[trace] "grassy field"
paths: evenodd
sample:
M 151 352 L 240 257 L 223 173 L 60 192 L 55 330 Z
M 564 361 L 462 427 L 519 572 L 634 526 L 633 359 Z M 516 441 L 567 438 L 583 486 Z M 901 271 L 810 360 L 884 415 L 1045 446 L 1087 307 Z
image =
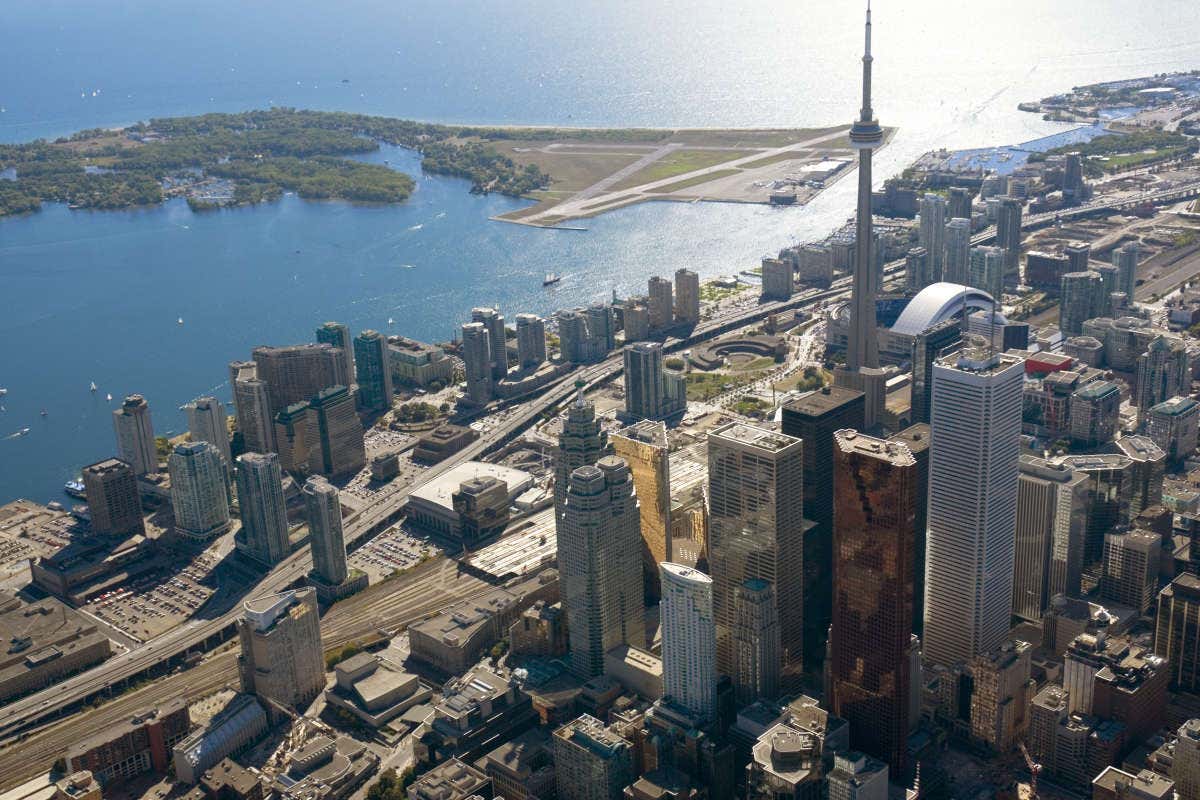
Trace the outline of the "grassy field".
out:
M 717 165 L 753 154 L 753 150 L 723 150 L 681 149 L 669 154 L 615 184 L 611 189 L 617 191 L 661 180 Z
M 742 172 L 739 168 L 734 167 L 716 171 L 703 175 L 685 179 L 650 190 L 653 194 L 666 194 L 706 183 Z

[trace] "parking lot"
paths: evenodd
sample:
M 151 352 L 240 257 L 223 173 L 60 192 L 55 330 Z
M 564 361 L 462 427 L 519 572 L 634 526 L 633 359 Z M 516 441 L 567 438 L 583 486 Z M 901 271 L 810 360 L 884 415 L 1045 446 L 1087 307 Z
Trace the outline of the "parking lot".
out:
M 352 553 L 348 560 L 349 565 L 368 574 L 371 584 L 382 580 L 396 571 L 408 568 L 420 563 L 422 558 L 436 554 L 440 549 L 427 535 L 411 529 L 403 521 L 388 528 Z

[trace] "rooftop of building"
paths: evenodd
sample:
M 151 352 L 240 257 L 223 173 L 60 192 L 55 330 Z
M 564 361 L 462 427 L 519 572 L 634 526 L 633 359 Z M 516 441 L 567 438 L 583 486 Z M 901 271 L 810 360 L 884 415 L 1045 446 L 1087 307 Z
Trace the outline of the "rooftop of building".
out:
M 663 448 L 668 448 L 668 440 L 666 426 L 662 421 L 644 420 L 612 433 L 612 437 L 628 439 Z
M 464 600 L 450 606 L 438 614 L 411 625 L 410 631 L 436 639 L 449 646 L 464 646 L 470 641 L 472 634 L 480 628 L 487 625 L 492 618 L 517 604 L 521 600 L 518 596 L 502 588 L 498 588 L 478 598 Z
M 68 761 L 72 755 L 88 752 L 96 747 L 109 743 L 126 734 L 157 722 L 188 708 L 188 704 L 184 697 L 177 696 L 152 707 L 141 710 L 74 743 L 67 753 Z
M 610 650 L 606 654 L 606 658 L 611 658 L 634 668 L 654 675 L 661 678 L 663 674 L 663 663 L 661 658 L 645 650 L 628 645 L 621 645 Z
M 1022 359 L 1014 354 L 997 350 L 992 344 L 982 337 L 968 334 L 960 344 L 950 348 L 935 359 L 935 366 L 958 372 L 988 376 L 997 374 L 1022 363 Z
M 314 592 L 311 588 L 289 590 L 248 600 L 244 604 L 245 620 L 260 632 L 265 632 L 272 628 L 278 619 L 286 612 Z
M 629 743 L 604 725 L 599 719 L 587 714 L 583 714 L 554 731 L 554 736 L 573 743 L 605 758 L 612 758 L 621 750 L 629 747 Z
M 1200 405 L 1197 401 L 1189 397 L 1174 397 L 1156 405 L 1151 408 L 1151 412 L 1157 415 L 1180 416 L 1193 411 Z
M 526 776 L 533 772 L 552 752 L 552 735 L 547 728 L 539 726 L 530 730 L 490 751 L 485 757 L 489 765 L 496 765 L 508 773 L 520 776 Z
M 1132 459 L 1125 454 L 1089 454 L 1064 456 L 1060 459 L 1061 463 L 1067 464 L 1073 469 L 1082 471 L 1097 470 L 1124 469 L 1132 463 Z
M 916 464 L 916 458 L 906 445 L 890 440 L 879 439 L 851 429 L 844 429 L 834 432 L 834 443 L 843 454 L 858 454 L 886 462 L 895 466 L 912 466 Z
M 847 404 L 865 397 L 863 392 L 837 386 L 827 386 L 820 389 L 814 390 L 786 404 L 785 408 L 789 411 L 811 417 L 819 417 L 825 414 L 838 409 Z
M 791 448 L 801 446 L 801 440 L 776 431 L 740 422 L 731 422 L 710 433 L 710 441 L 715 440 L 741 445 L 774 454 L 782 452 Z
M 1084 399 L 1097 399 L 1114 394 L 1119 394 L 1121 389 L 1113 382 L 1101 380 L 1096 380 L 1086 384 L 1075 391 L 1075 395 Z
M 1115 443 L 1122 453 L 1134 461 L 1145 462 L 1157 462 L 1166 459 L 1166 453 L 1150 437 L 1142 435 L 1132 435 L 1119 438 Z
M 200 780 L 201 785 L 209 791 L 211 796 L 222 796 L 221 787 L 227 787 L 232 790 L 234 797 L 245 797 L 249 795 L 260 780 L 258 775 L 227 757 L 205 772 Z
M 1175 795 L 1173 781 L 1152 771 L 1143 769 L 1135 775 L 1125 772 L 1117 767 L 1109 765 L 1092 782 L 1094 788 L 1102 788 L 1119 797 L 1136 797 L 1145 800 L 1171 800 Z
M 3 642 L 4 652 L 0 653 L 0 684 L 22 673 L 34 670 L 62 656 L 66 650 L 105 641 L 105 637 L 97 631 L 95 624 L 57 599 L 50 597 L 0 613 L 0 642 Z
M 1163 589 L 1163 592 L 1173 594 L 1177 592 L 1184 594 L 1195 599 L 1200 600 L 1200 577 L 1190 572 L 1183 572 L 1174 578 L 1168 586 Z
M 453 494 L 459 490 L 462 484 L 474 478 L 489 477 L 499 479 L 507 485 L 511 497 L 525 491 L 534 481 L 533 475 L 523 471 L 497 464 L 475 461 L 471 461 L 458 465 L 411 492 L 409 498 L 453 510 Z
M 904 444 L 914 456 L 929 450 L 931 441 L 931 427 L 925 423 L 916 423 L 890 437 L 890 441 Z

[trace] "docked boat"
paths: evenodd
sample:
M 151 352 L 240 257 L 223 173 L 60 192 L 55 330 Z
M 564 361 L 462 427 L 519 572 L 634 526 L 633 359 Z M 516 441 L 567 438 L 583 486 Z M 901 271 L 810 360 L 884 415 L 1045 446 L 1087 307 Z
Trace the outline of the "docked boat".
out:
M 86 500 L 86 496 L 84 483 L 80 479 L 76 479 L 67 482 L 63 488 L 64 493 L 77 499 Z
M 562 275 L 552 272 L 546 274 L 543 281 L 543 286 L 549 286 L 557 283 L 562 280 Z

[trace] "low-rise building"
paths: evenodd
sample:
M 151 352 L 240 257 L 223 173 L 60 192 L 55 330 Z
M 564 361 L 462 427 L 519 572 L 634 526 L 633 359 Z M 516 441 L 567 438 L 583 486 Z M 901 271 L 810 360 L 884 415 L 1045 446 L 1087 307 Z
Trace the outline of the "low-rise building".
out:
M 1135 775 L 1109 765 L 1092 782 L 1092 800 L 1172 800 L 1176 797 L 1174 781 L 1148 770 L 1142 770 Z
M 34 584 L 45 591 L 76 605 L 82 605 L 94 596 L 158 567 L 149 559 L 155 552 L 155 543 L 139 532 L 117 541 L 105 536 L 85 535 L 75 538 L 52 555 L 34 560 L 31 564 L 31 576 Z
M 267 714 L 254 696 L 240 693 L 206 725 L 179 742 L 173 750 L 173 762 L 177 779 L 188 784 L 196 784 L 203 774 L 224 759 L 247 748 L 259 739 L 268 729 Z
M 510 651 L 513 655 L 530 655 L 548 657 L 560 657 L 566 653 L 567 645 L 566 619 L 561 603 L 549 603 L 539 600 L 523 612 L 509 629 Z
M 523 607 L 520 596 L 499 588 L 479 598 L 464 600 L 431 617 L 409 626 L 408 632 L 412 656 L 450 675 L 461 674 L 478 661 L 484 651 L 501 639 Z
M 0 653 L 0 703 L 40 690 L 71 674 L 104 661 L 112 654 L 110 642 L 91 621 L 53 597 L 27 605 L 10 602 L 10 609 L 0 614 L 0 640 L 5 643 L 4 653 Z
M 454 495 L 463 491 L 463 484 L 491 477 L 504 486 L 509 504 L 534 484 L 534 477 L 526 472 L 497 464 L 471 461 L 459 465 L 419 487 L 410 494 L 406 508 L 411 522 L 427 530 L 461 541 L 482 525 L 486 530 L 488 523 L 483 519 L 475 519 L 455 508 Z M 472 506 L 495 515 L 495 509 L 501 502 L 492 485 L 472 484 L 483 491 L 483 503 L 464 503 L 463 508 L 469 511 Z M 465 499 L 479 499 L 477 494 Z
M 455 361 L 447 356 L 441 347 L 398 336 L 389 336 L 387 340 L 388 361 L 393 383 L 425 387 L 436 380 L 446 386 L 453 377 Z
M 317 736 L 304 743 L 300 748 L 289 754 L 290 766 L 286 772 L 277 776 L 271 786 L 272 796 L 284 800 L 341 800 L 350 796 L 378 768 L 379 756 L 360 742 L 348 737 Z
M 471 428 L 445 423 L 439 427 L 420 436 L 411 456 L 416 461 L 428 464 L 438 463 L 456 453 L 478 439 L 479 434 Z
M 663 696 L 663 662 L 661 658 L 642 649 L 626 645 L 622 645 L 607 652 L 604 657 L 604 674 L 617 680 L 627 689 L 650 701 L 657 700 Z
M 451 759 L 446 762 L 438 765 L 421 776 L 407 790 L 408 800 L 468 800 L 472 798 L 492 797 L 494 793 L 492 779 L 477 768 L 458 759 Z
M 526 732 L 489 752 L 482 761 L 485 774 L 492 780 L 492 790 L 496 796 L 511 800 L 531 800 L 553 796 L 555 789 L 555 773 L 553 755 L 553 740 L 549 731 L 542 726 Z
M 190 721 L 187 704 L 181 696 L 156 706 L 140 711 L 126 719 L 94 733 L 71 746 L 64 757 L 68 768 L 72 772 L 87 770 L 104 786 L 151 771 L 164 775 L 169 768 L 172 748 L 189 733 Z
M 528 695 L 514 683 L 509 674 L 480 665 L 443 685 L 441 702 L 435 706 L 432 720 L 414 734 L 414 752 L 420 763 L 428 765 L 439 763 L 455 755 L 473 758 L 483 755 L 482 744 L 495 741 L 533 722 L 537 718 Z
M 229 758 L 225 758 L 203 774 L 197 787 L 193 792 L 197 792 L 207 800 L 264 800 L 264 786 L 259 774 L 246 768 Z M 191 800 L 192 793 L 184 797 Z
M 1177 463 L 1191 456 L 1196 449 L 1200 435 L 1200 403 L 1189 397 L 1175 397 L 1152 407 L 1146 414 L 1146 432 L 1150 437 L 1166 454 L 1169 461 Z
M 433 690 L 422 684 L 417 676 L 404 671 L 402 667 L 383 655 L 363 652 L 344 660 L 334 667 L 335 684 L 325 692 L 326 702 L 331 706 L 343 709 L 371 727 L 380 728 L 414 706 L 427 702 L 432 698 Z

